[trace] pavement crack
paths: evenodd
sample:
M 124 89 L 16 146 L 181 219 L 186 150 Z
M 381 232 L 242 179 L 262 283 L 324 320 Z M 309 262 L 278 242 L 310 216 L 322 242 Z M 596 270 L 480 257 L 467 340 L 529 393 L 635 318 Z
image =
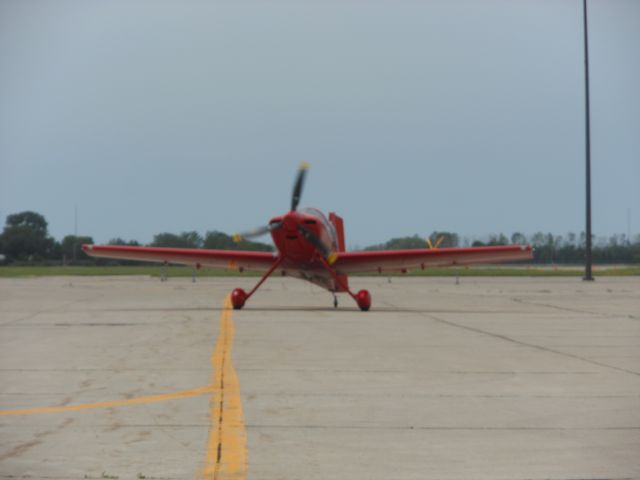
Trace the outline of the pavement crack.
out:
M 575 359 L 605 368 L 614 370 L 636 376 L 640 376 L 640 372 L 638 372 L 624 368 L 615 366 L 570 353 L 569 353 L 543 346 L 518 340 L 508 336 L 474 327 L 469 326 L 444 319 L 430 313 L 419 313 L 419 314 L 434 321 L 453 327 L 477 333 L 513 343 L 519 345 Z M 393 306 L 391 303 L 387 302 L 386 303 Z
M 603 317 L 604 318 L 610 318 L 631 319 L 636 320 L 638 318 L 632 315 L 610 314 L 605 313 L 573 308 L 565 307 L 556 305 L 549 303 L 529 301 L 519 297 L 512 297 L 511 300 L 522 305 L 539 306 L 558 310 L 568 312 L 584 314 Z
M 427 317 L 437 322 L 458 328 L 489 336 L 523 346 L 536 349 L 542 351 L 559 355 L 579 360 L 584 362 L 636 376 L 640 376 L 640 372 L 636 372 L 631 370 L 615 366 L 570 353 L 565 352 L 547 347 L 518 340 L 508 336 L 469 326 L 443 319 L 432 314 L 423 314 Z
M 67 418 L 59 425 L 53 429 L 37 432 L 30 441 L 19 444 L 8 451 L 0 455 L 0 462 L 12 458 L 18 457 L 22 455 L 32 448 L 41 444 L 44 438 L 59 432 L 75 421 L 71 418 Z

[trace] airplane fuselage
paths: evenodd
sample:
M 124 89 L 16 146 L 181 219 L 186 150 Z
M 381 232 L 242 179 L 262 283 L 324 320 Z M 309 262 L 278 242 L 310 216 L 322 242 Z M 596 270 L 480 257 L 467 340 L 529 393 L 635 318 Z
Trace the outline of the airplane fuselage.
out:
M 269 221 L 270 225 L 282 223 L 281 227 L 271 231 L 273 241 L 279 253 L 285 262 L 301 267 L 313 268 L 320 266 L 320 256 L 323 249 L 328 252 L 338 251 L 337 233 L 335 227 L 319 210 L 308 208 L 289 212 L 281 216 L 274 217 Z M 310 232 L 323 245 L 320 249 L 305 237 L 305 232 Z

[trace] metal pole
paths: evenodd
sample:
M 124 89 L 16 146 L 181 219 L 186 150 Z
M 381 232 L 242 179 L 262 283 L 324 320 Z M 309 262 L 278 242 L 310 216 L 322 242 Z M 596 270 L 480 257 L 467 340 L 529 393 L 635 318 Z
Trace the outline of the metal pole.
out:
M 77 208 L 77 204 L 75 204 L 74 207 L 74 233 L 73 254 L 73 263 L 75 264 L 77 260 L 78 239 L 77 238 L 78 233 Z
M 588 48 L 588 43 L 587 0 L 583 0 L 584 39 L 584 52 L 585 58 L 584 62 L 585 68 L 585 107 L 586 151 L 586 233 L 585 256 L 585 272 L 583 280 L 588 281 L 593 281 L 592 270 L 592 240 L 591 217 L 591 181 L 590 136 L 590 124 L 589 81 Z
M 627 210 L 627 246 L 631 246 L 631 226 L 630 228 L 631 222 L 631 210 L 629 207 Z

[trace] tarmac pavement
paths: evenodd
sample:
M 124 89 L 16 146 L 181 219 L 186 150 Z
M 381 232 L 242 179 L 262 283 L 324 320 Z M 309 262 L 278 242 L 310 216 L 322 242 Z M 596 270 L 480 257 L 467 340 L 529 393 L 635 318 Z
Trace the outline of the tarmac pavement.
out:
M 352 289 L 369 288 L 374 302 L 370 312 L 360 312 L 350 298 L 342 295 L 336 311 L 329 293 L 307 283 L 287 278 L 270 278 L 241 311 L 224 310 L 225 296 L 235 287 L 251 288 L 257 278 L 170 279 L 166 282 L 146 277 L 58 277 L 25 279 L 0 279 L 0 479 L 209 478 L 232 479 L 607 479 L 640 478 L 640 278 L 599 277 L 594 283 L 571 278 L 462 278 L 458 286 L 452 278 L 383 277 L 350 279 Z

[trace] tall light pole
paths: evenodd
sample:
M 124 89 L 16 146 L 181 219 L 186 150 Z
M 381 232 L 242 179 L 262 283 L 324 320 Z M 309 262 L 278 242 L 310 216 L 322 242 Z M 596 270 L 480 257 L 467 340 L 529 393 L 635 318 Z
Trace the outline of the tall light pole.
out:
M 74 264 L 76 263 L 77 257 L 77 253 L 78 242 L 77 238 L 78 232 L 77 224 L 78 226 L 77 215 L 77 204 L 74 204 L 74 239 L 73 246 L 72 259 Z
M 585 103 L 586 155 L 586 233 L 585 256 L 585 272 L 583 280 L 588 281 L 593 281 L 592 270 L 592 241 L 591 218 L 591 174 L 590 129 L 589 77 L 588 50 L 588 33 L 587 10 L 587 0 L 583 0 L 584 41 L 585 89 Z

